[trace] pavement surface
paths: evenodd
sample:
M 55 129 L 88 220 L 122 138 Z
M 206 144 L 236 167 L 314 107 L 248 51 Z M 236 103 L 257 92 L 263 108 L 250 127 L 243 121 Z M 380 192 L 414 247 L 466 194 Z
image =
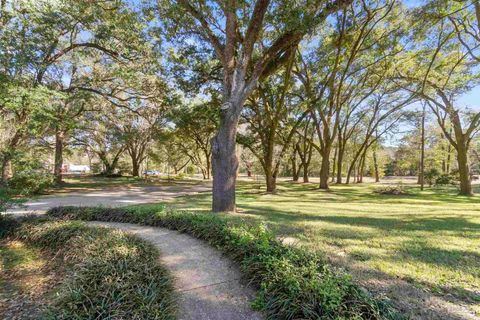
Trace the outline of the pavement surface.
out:
M 13 208 L 6 212 L 12 214 L 44 213 L 50 208 L 60 206 L 96 206 L 115 207 L 126 206 L 136 204 L 161 202 L 179 196 L 212 190 L 210 184 L 171 184 L 173 185 L 116 187 L 99 190 L 88 191 L 70 192 L 38 197 L 25 203 L 22 207 Z
M 88 222 L 92 225 L 119 229 L 140 237 L 154 244 L 161 253 L 160 263 L 168 269 L 174 278 L 175 287 L 178 293 L 179 315 L 179 320 L 250 320 L 263 319 L 260 313 L 252 311 L 250 306 L 255 294 L 253 290 L 240 282 L 241 274 L 237 266 L 215 249 L 203 241 L 181 233 L 167 229 L 129 224 L 105 222 Z

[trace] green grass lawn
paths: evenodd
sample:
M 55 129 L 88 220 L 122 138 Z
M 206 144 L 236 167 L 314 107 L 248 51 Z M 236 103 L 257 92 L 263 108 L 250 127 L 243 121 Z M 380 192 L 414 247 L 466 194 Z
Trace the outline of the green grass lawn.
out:
M 417 187 L 408 187 L 409 194 L 401 196 L 381 195 L 372 192 L 378 186 L 371 184 L 340 186 L 333 185 L 330 191 L 319 191 L 314 184 L 297 184 L 285 182 L 281 183 L 277 194 L 266 194 L 264 189 L 253 183 L 241 182 L 237 192 L 238 214 L 231 217 L 238 215 L 265 222 L 280 235 L 292 237 L 313 250 L 323 251 L 329 256 L 344 256 L 356 263 L 360 263 L 389 276 L 398 277 L 426 290 L 442 295 L 447 293 L 476 306 L 480 300 L 480 197 L 464 197 L 456 195 L 455 190 L 429 188 L 421 193 Z M 192 210 L 209 211 L 211 199 L 210 192 L 192 196 L 176 198 L 172 205 L 178 208 L 187 208 Z

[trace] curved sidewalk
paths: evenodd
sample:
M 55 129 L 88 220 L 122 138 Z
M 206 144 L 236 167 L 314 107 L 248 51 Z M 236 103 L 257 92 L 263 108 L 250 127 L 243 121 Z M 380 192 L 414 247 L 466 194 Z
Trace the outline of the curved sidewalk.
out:
M 101 222 L 88 222 L 93 225 L 120 229 L 140 237 L 154 244 L 161 252 L 161 262 L 171 273 L 175 280 L 175 286 L 179 296 L 178 302 L 179 308 L 179 320 L 254 320 L 263 318 L 260 313 L 252 311 L 250 306 L 255 294 L 253 290 L 241 284 L 239 280 L 241 276 L 240 271 L 232 262 L 206 243 L 191 236 L 167 229 L 123 223 Z

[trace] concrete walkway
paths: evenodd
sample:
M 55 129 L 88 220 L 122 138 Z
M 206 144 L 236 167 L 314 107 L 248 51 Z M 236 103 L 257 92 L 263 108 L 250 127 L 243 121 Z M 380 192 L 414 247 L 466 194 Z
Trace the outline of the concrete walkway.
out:
M 125 231 L 140 237 L 154 244 L 161 253 L 161 263 L 169 269 L 175 280 L 175 286 L 179 295 L 179 320 L 247 320 L 263 319 L 260 314 L 251 310 L 250 304 L 254 297 L 254 291 L 240 283 L 241 272 L 232 262 L 206 243 L 191 236 L 167 229 L 121 223 L 101 222 L 88 222 L 92 225 L 115 228 Z

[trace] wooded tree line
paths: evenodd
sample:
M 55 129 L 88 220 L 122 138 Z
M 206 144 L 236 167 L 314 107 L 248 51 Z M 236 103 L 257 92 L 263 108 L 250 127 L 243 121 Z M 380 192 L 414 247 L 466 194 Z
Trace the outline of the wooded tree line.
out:
M 444 174 L 456 171 L 462 195 L 472 195 L 472 175 L 478 167 L 480 115 L 478 106 L 465 106 L 460 97 L 476 89 L 479 83 L 480 5 L 478 1 L 433 0 L 420 4 L 395 0 L 240 1 L 152 0 L 139 3 L 119 0 L 97 2 L 61 1 L 5 1 L 0 3 L 0 116 L 2 181 L 7 181 L 17 170 L 25 170 L 24 159 L 35 154 L 54 154 L 54 173 L 58 184 L 63 180 L 61 170 L 66 151 L 79 150 L 101 162 L 104 174 L 114 174 L 122 157 L 130 158 L 132 175 L 138 176 L 147 156 L 153 161 L 166 162 L 177 172 L 188 165 L 195 165 L 206 180 L 213 174 L 213 211 L 231 211 L 235 210 L 235 184 L 240 165 L 249 175 L 260 170 L 265 179 L 268 192 L 275 192 L 277 177 L 287 174 L 306 183 L 312 175 L 320 177 L 319 189 L 328 189 L 330 183 L 360 183 L 367 174 L 378 180 L 382 174 L 416 174 L 421 183 L 430 169 L 436 168 Z M 241 145 L 241 157 L 236 146 Z

